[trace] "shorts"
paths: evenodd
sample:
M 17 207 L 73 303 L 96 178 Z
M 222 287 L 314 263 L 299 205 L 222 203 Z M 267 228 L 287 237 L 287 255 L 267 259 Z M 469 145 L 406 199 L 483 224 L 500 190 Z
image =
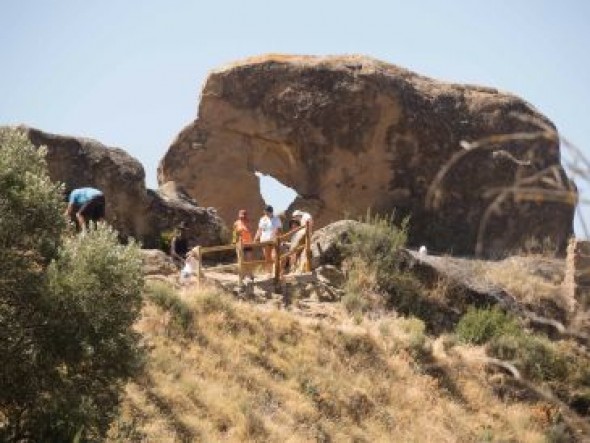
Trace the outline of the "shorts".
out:
M 94 197 L 80 207 L 76 212 L 81 211 L 81 214 L 86 220 L 95 222 L 104 218 L 105 216 L 105 207 L 106 201 L 104 195 L 101 194 Z

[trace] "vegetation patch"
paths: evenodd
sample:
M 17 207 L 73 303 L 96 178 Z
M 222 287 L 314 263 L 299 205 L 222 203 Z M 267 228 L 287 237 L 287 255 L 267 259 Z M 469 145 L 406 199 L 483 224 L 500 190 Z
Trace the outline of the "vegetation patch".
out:
M 410 220 L 406 218 L 398 227 L 393 222 L 393 217 L 384 217 L 368 214 L 363 222 L 354 226 L 349 235 L 347 243 L 342 246 L 343 254 L 345 258 L 344 266 L 347 276 L 344 289 L 345 293 L 343 300 L 344 305 L 350 313 L 363 313 L 376 310 L 393 309 L 405 314 L 424 315 L 427 310 L 422 297 L 422 287 L 417 279 L 408 271 L 404 267 L 404 262 L 399 250 L 405 246 L 407 239 L 407 227 Z
M 194 329 L 194 313 L 187 304 L 176 293 L 173 287 L 167 283 L 159 281 L 151 281 L 146 286 L 145 293 L 148 299 L 165 311 L 170 313 L 169 325 L 172 331 L 186 335 L 190 335 Z
M 105 225 L 92 226 L 81 236 L 68 231 L 64 218 L 63 186 L 51 182 L 48 176 L 44 149 L 37 150 L 19 130 L 0 129 L 0 362 L 0 441 L 99 441 L 104 438 L 111 423 L 118 416 L 118 407 L 125 380 L 141 372 L 143 357 L 138 334 L 131 329 L 139 315 L 142 303 L 143 279 L 139 249 L 135 243 L 120 245 L 117 240 L 117 233 Z
M 480 309 L 470 307 L 465 315 L 461 318 L 456 327 L 456 333 L 459 339 L 464 342 L 479 345 L 485 344 L 492 339 L 503 335 L 514 336 L 519 336 L 521 333 L 521 327 L 515 318 L 496 307 Z

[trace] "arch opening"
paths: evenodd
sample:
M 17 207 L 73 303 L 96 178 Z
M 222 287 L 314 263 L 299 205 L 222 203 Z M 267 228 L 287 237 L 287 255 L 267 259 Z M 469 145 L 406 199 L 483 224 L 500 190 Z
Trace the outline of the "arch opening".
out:
M 260 193 L 265 203 L 265 204 L 273 206 L 276 215 L 286 211 L 298 196 L 297 192 L 293 189 L 285 185 L 270 175 L 256 171 L 255 173 L 259 180 Z

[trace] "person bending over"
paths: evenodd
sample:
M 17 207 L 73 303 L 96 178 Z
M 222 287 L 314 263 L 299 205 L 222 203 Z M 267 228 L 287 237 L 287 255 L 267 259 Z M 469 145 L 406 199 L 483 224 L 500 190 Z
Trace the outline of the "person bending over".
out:
M 105 198 L 103 193 L 98 189 L 90 187 L 76 188 L 70 194 L 68 200 L 68 205 L 66 211 L 66 216 L 76 224 L 77 231 L 84 231 L 90 221 L 97 222 L 105 218 Z

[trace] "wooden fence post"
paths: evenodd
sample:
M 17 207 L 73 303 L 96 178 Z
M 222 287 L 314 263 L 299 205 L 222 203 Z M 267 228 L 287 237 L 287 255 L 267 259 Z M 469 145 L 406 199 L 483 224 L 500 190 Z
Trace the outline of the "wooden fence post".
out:
M 241 288 L 243 281 L 243 274 L 244 276 L 243 269 L 243 254 L 243 247 L 241 237 L 236 244 L 236 249 L 238 269 L 238 284 Z
M 311 244 L 311 235 L 309 225 L 309 223 L 306 224 L 305 233 L 305 258 L 306 258 L 304 270 L 306 272 L 311 272 L 311 263 L 312 259 Z
M 202 261 L 201 246 L 197 246 L 194 248 L 195 252 L 196 267 L 197 285 L 197 290 L 200 290 L 201 279 L 202 275 Z
M 275 256 L 273 272 L 274 274 L 274 281 L 275 285 L 278 285 L 280 280 L 281 273 L 280 256 L 280 252 L 281 241 L 279 236 L 275 240 L 274 246 Z

